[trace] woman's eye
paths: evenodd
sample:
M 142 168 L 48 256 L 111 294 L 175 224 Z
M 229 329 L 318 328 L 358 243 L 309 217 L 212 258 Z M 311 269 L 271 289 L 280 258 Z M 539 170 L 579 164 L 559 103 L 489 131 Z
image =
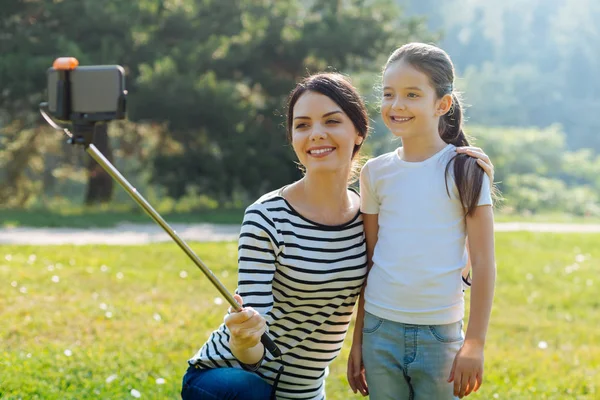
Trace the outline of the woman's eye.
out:
M 384 92 L 383 97 L 386 98 L 392 97 L 392 94 L 390 93 L 385 93 Z
M 332 119 L 328 120 L 327 121 L 326 123 L 328 124 L 330 123 L 339 124 L 340 122 L 340 121 Z
M 408 93 L 407 97 L 411 98 L 415 98 L 419 97 L 418 94 L 414 93 Z
M 302 124 L 295 125 L 297 126 L 294 128 L 299 129 L 306 127 L 306 124 L 305 123 L 301 123 Z

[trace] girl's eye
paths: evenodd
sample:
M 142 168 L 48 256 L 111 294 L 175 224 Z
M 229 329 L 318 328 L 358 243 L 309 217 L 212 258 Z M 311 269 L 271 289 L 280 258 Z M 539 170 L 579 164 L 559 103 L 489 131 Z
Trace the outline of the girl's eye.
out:
M 304 123 L 301 123 L 299 124 L 294 128 L 299 129 L 306 127 L 307 125 Z
M 332 119 L 330 119 L 325 123 L 329 124 L 330 123 L 339 124 L 340 122 L 340 121 Z
M 386 98 L 392 97 L 392 94 L 390 93 L 385 93 L 384 92 L 383 97 Z
M 415 98 L 419 97 L 418 94 L 414 93 L 408 93 L 407 97 L 411 98 Z

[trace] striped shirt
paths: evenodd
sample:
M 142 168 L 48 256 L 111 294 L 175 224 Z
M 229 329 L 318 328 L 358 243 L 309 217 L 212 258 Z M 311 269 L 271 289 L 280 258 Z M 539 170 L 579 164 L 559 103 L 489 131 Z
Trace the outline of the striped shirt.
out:
M 272 385 L 282 363 L 284 370 L 277 387 L 277 399 L 325 400 L 325 379 L 328 373 L 328 366 L 339 353 L 351 319 L 353 309 L 366 275 L 366 252 L 362 216 L 358 211 L 352 220 L 342 225 L 330 226 L 315 223 L 303 217 L 282 197 L 281 189 L 264 195 L 246 210 L 239 238 L 238 257 L 239 271 L 237 292 L 244 299 L 244 306 L 251 306 L 266 319 L 270 336 L 282 352 L 282 361 L 267 352 L 255 372 Z M 235 367 L 249 369 L 234 358 L 228 346 L 229 331 L 223 323 L 189 362 L 201 368 Z

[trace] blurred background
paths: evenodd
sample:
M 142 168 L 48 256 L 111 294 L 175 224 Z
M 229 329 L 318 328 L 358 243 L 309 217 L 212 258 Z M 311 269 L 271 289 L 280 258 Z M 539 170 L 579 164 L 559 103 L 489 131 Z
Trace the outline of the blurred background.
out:
M 600 209 L 600 2 L 592 0 L 297 0 L 0 0 L 0 399 L 178 399 L 186 363 L 223 319 L 228 304 L 173 242 L 149 244 L 145 235 L 133 245 L 108 245 L 89 239 L 91 232 L 101 239 L 152 224 L 150 218 L 82 149 L 69 146 L 63 133 L 51 129 L 38 113 L 39 102 L 45 101 L 46 71 L 58 56 L 78 57 L 80 65 L 121 64 L 127 72 L 128 119 L 100 127 L 94 143 L 169 222 L 240 224 L 244 208 L 262 194 L 301 177 L 284 134 L 285 98 L 302 76 L 319 71 L 338 71 L 350 76 L 368 102 L 374 129 L 363 150 L 368 157 L 397 148 L 378 116 L 380 70 L 391 51 L 409 41 L 433 42 L 446 50 L 454 61 L 467 110 L 467 131 L 495 164 L 497 184 L 505 199 L 496 207 L 496 254 L 498 277 L 486 352 L 486 378 L 481 390 L 468 398 L 493 399 L 600 399 L 600 329 L 600 303 L 597 292 L 600 249 Z M 233 238 L 224 241 L 209 232 L 212 243 L 189 243 L 231 292 L 237 285 L 237 245 Z M 347 339 L 327 378 L 328 400 L 362 399 L 351 392 L 346 380 L 346 365 L 350 344 Z M 545 232 L 516 232 L 502 228 L 502 222 L 561 222 Z M 48 245 L 69 230 L 76 232 L 60 245 Z M 212 225 L 233 230 L 237 237 L 237 226 Z M 57 230 L 40 227 L 93 228 Z M 123 221 L 147 223 L 124 226 Z
M 467 104 L 467 132 L 491 157 L 496 168 L 496 181 L 505 198 L 499 209 L 499 218 L 547 220 L 590 219 L 600 217 L 600 96 L 600 27 L 600 3 L 592 0 L 507 0 L 500 3 L 477 0 L 198 0 L 66 0 L 42 1 L 3 0 L 0 15 L 0 212 L 3 225 L 100 225 L 119 220 L 148 220 L 126 194 L 86 154 L 65 144 L 64 136 L 48 127 L 38 113 L 38 103 L 45 100 L 46 70 L 57 56 L 76 56 L 82 64 L 121 64 L 127 71 L 128 120 L 110 123 L 96 136 L 96 145 L 159 211 L 178 221 L 239 222 L 243 208 L 259 195 L 300 177 L 284 134 L 285 97 L 300 78 L 315 71 L 338 71 L 351 76 L 370 106 L 374 129 L 364 155 L 377 155 L 397 146 L 378 117 L 380 71 L 389 53 L 409 40 L 436 43 L 449 53 L 457 67 L 457 85 Z

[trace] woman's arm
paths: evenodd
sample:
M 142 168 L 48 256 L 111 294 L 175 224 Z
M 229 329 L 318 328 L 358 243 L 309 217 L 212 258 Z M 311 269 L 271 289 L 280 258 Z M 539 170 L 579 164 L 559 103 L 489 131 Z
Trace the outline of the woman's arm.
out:
M 226 317 L 225 322 L 231 334 L 229 344 L 231 352 L 242 364 L 255 365 L 261 362 L 265 351 L 264 347 L 260 340 L 262 334 L 269 328 L 265 318 L 273 306 L 272 280 L 276 269 L 275 263 L 279 247 L 279 236 L 269 216 L 268 212 L 259 205 L 249 206 L 246 211 L 239 236 L 238 249 L 238 284 L 236 300 L 245 307 L 242 312 L 231 313 Z
M 470 275 L 471 269 L 471 259 L 470 255 L 469 242 L 467 237 L 466 241 L 467 261 L 467 262 L 465 266 L 462 271 L 463 285 L 463 289 L 466 286 L 470 287 L 471 283 L 471 279 Z

